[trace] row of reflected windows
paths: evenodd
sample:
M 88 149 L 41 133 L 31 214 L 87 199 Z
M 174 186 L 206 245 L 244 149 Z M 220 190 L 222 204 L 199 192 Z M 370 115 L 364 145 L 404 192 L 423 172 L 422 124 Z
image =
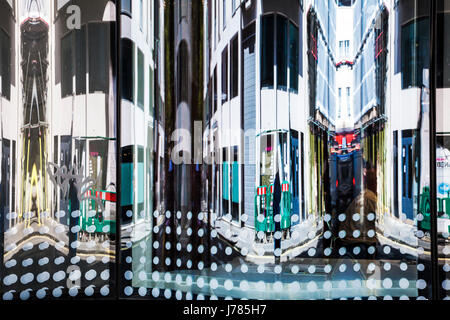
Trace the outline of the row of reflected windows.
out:
M 62 97 L 86 93 L 86 73 L 89 73 L 89 92 L 108 92 L 108 77 L 103 76 L 108 73 L 108 63 L 111 51 L 110 24 L 101 22 L 84 24 L 81 29 L 69 31 L 61 40 L 62 67 L 61 72 L 61 91 Z M 289 73 L 290 90 L 298 92 L 299 57 L 299 34 L 298 27 L 281 15 L 269 15 L 262 18 L 261 62 L 261 88 L 274 88 L 274 65 L 277 65 L 277 89 L 286 90 Z M 419 87 L 423 84 L 423 70 L 429 68 L 429 18 L 420 18 L 402 26 L 401 51 L 402 88 Z M 3 97 L 10 99 L 11 66 L 10 39 L 6 32 L 0 29 L 0 59 L 2 63 L 0 69 L 0 75 L 2 79 L 1 92 Z M 438 42 L 437 75 L 437 88 L 450 88 L 450 37 L 439 37 L 443 40 Z M 124 73 L 122 96 L 126 99 L 134 102 L 134 69 L 132 65 L 134 61 L 133 44 L 122 42 L 124 55 L 122 66 Z M 237 37 L 230 44 L 231 81 L 230 92 L 231 98 L 237 96 L 238 88 L 238 45 Z M 143 71 L 144 59 L 142 52 L 138 49 L 137 59 L 138 63 L 138 85 L 137 102 L 139 107 L 143 108 L 144 102 L 144 76 Z M 450 14 L 438 14 L 438 30 L 444 30 L 450 27 Z M 227 72 L 222 72 L 223 80 L 222 99 L 227 100 Z M 226 71 L 228 67 L 228 53 L 224 50 L 222 62 L 222 70 Z
M 277 89 L 287 91 L 288 87 L 288 74 L 289 76 L 289 89 L 293 92 L 298 92 L 299 61 L 300 57 L 299 40 L 299 28 L 286 18 L 280 15 L 267 15 L 262 18 L 261 24 L 262 28 L 261 33 L 262 37 L 261 42 L 261 89 L 274 89 L 274 66 L 276 66 L 277 72 Z M 221 103 L 228 101 L 228 95 L 232 99 L 238 96 L 239 68 L 239 46 L 237 34 L 230 42 L 228 51 L 228 46 L 222 51 L 221 78 Z M 216 87 L 216 68 L 213 72 L 214 89 Z M 228 64 L 230 61 L 230 69 L 228 73 Z M 228 89 L 228 79 L 230 79 L 230 86 Z M 215 102 L 219 99 L 214 95 Z M 215 108 L 218 105 L 214 103 Z
M 145 99 L 145 95 L 148 94 L 150 113 L 152 114 L 153 88 L 153 72 L 150 66 L 148 67 L 149 87 L 147 91 L 145 88 L 145 72 L 146 68 L 144 53 L 136 46 L 132 40 L 125 38 L 121 39 L 121 98 L 129 101 L 133 103 L 137 101 L 137 106 L 144 111 Z M 135 95 L 135 87 L 137 91 Z

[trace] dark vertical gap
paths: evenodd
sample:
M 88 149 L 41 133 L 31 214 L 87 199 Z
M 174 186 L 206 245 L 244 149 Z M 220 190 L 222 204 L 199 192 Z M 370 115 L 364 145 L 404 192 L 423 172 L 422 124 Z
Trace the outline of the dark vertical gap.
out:
M 437 197 L 436 174 L 436 32 L 437 0 L 431 0 L 430 23 L 430 86 L 430 120 L 430 171 L 430 208 L 431 228 L 430 232 L 431 240 L 432 294 L 432 299 L 437 301 L 439 297 L 438 260 L 437 225 Z
M 116 124 L 116 178 L 116 218 L 115 261 L 115 298 L 116 300 L 120 299 L 120 255 L 121 233 L 121 189 L 120 173 L 121 161 L 121 153 L 119 152 L 121 144 L 121 100 L 121 85 L 120 81 L 121 73 L 120 67 L 121 51 L 121 47 L 120 43 L 121 37 L 121 0 L 116 0 L 115 46 L 116 46 L 115 64 L 116 70 L 116 115 L 117 119 Z

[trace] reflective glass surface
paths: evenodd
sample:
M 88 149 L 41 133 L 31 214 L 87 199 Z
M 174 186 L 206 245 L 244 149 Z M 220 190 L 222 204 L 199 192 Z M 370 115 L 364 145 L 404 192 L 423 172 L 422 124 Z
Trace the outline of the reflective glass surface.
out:
M 429 0 L 303 0 L 214 1 L 0 0 L 0 298 L 6 300 L 66 299 L 168 299 L 397 300 L 448 299 L 450 239 L 450 146 L 447 105 L 450 82 L 450 41 L 445 37 L 450 26 L 450 0 L 438 0 L 435 14 Z

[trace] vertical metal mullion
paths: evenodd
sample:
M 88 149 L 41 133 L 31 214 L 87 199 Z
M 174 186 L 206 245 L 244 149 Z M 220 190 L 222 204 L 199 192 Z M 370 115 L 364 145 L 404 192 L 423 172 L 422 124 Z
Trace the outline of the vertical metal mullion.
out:
M 430 92 L 430 120 L 430 174 L 430 197 L 431 241 L 431 257 L 432 293 L 432 300 L 439 300 L 439 282 L 438 275 L 439 271 L 438 264 L 438 250 L 437 227 L 437 198 L 436 175 L 436 40 L 437 26 L 436 22 L 437 4 L 437 0 L 431 0 L 430 17 L 430 72 L 429 76 Z
M 121 55 L 121 0 L 116 0 L 115 44 L 116 46 L 115 64 L 116 72 L 116 115 L 117 119 L 116 124 L 117 125 L 116 132 L 116 207 L 116 228 L 115 251 L 115 300 L 120 300 L 120 258 L 121 230 L 121 191 L 120 171 L 121 163 L 121 129 L 121 83 L 120 79 L 121 73 L 120 67 Z

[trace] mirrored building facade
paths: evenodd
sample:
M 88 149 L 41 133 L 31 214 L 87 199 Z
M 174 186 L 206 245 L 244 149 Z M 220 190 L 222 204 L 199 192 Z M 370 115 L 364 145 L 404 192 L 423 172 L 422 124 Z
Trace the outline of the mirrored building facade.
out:
M 247 0 L 95 0 L 0 0 L 0 254 L 0 296 L 5 300 L 70 299 L 271 299 L 294 300 L 327 299 L 384 300 L 449 299 L 450 212 L 449 149 L 446 108 L 450 51 L 445 35 L 449 28 L 450 0 L 303 0 L 299 1 Z

